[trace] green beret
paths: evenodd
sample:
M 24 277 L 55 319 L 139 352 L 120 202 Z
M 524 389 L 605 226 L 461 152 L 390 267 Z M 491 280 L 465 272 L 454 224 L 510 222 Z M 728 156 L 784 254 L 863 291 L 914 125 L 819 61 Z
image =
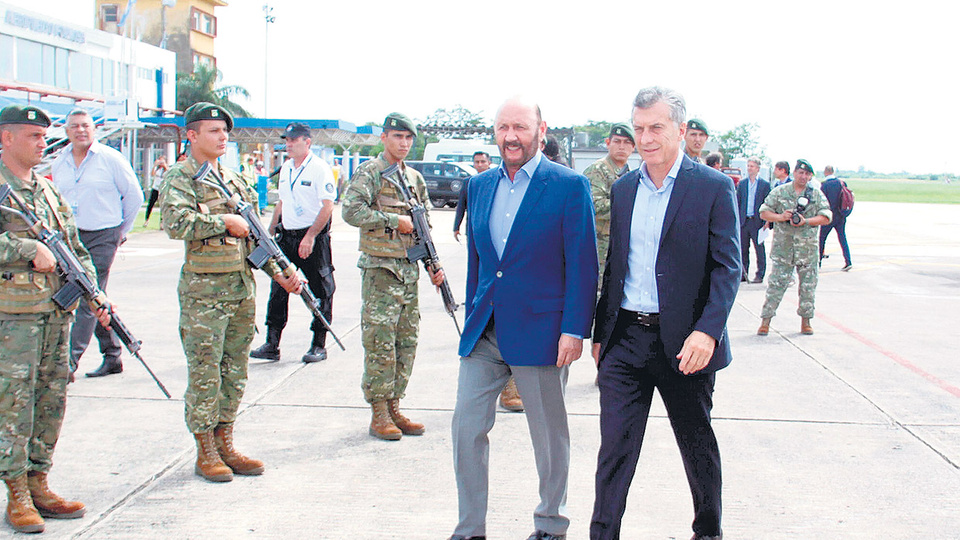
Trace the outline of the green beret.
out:
M 809 161 L 802 159 L 798 159 L 796 165 L 795 170 L 802 170 L 813 174 L 814 172 L 813 168 Z
M 226 127 L 228 132 L 232 131 L 234 123 L 231 114 L 223 108 L 214 104 L 207 102 L 198 102 L 188 108 L 184 111 L 184 121 L 186 125 L 201 120 L 222 120 L 226 122 Z
M 696 119 L 690 119 L 687 123 L 687 130 L 695 129 L 693 130 L 699 130 L 703 132 L 709 136 L 709 132 L 706 125 L 702 120 Z
M 45 128 L 51 126 L 51 120 L 47 114 L 41 109 L 31 106 L 23 107 L 12 105 L 2 109 L 0 112 L 0 125 L 13 124 L 25 124 L 41 126 Z
M 615 135 L 619 136 L 628 137 L 632 142 L 636 143 L 634 132 L 632 128 L 633 127 L 626 123 L 616 123 L 612 125 L 611 130 L 608 137 L 611 137 Z
M 400 113 L 395 112 L 388 114 L 384 121 L 383 128 L 384 131 L 394 130 L 401 131 L 405 130 L 411 132 L 415 138 L 418 135 L 416 126 L 407 116 Z

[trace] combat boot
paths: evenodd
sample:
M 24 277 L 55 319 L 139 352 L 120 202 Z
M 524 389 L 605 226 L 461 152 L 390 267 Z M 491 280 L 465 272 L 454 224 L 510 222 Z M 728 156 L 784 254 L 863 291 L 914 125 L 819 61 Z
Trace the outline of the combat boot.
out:
M 214 431 L 214 437 L 218 452 L 223 461 L 234 473 L 242 475 L 261 475 L 264 471 L 264 465 L 262 461 L 247 457 L 236 451 L 233 445 L 233 423 L 221 423 Z
M 8 489 L 8 503 L 5 518 L 15 531 L 26 533 L 38 533 L 44 531 L 44 521 L 34 505 L 30 492 L 26 475 L 22 475 L 5 481 Z
M 372 420 L 369 429 L 370 435 L 385 440 L 399 440 L 402 436 L 403 432 L 398 428 L 392 419 L 386 401 L 371 403 L 372 411 Z
M 422 435 L 425 431 L 425 426 L 420 423 L 413 422 L 402 414 L 399 409 L 399 399 L 392 399 L 387 401 L 390 416 L 394 423 L 401 431 L 405 435 Z
M 233 474 L 231 468 L 224 464 L 217 450 L 213 432 L 195 433 L 198 453 L 197 461 L 195 465 L 195 473 L 200 476 L 212 482 L 228 482 L 233 480 Z
M 250 352 L 250 357 L 260 359 L 268 360 L 274 362 L 279 361 L 280 357 L 280 351 L 279 346 L 282 330 L 283 329 L 267 326 L 267 340 L 262 346 Z
M 814 331 L 811 325 L 811 319 L 805 317 L 801 319 L 801 334 L 806 335 L 813 335 Z
M 769 334 L 771 318 L 767 317 L 768 318 L 762 318 L 761 324 L 757 331 L 757 335 L 761 336 L 765 336 Z
M 77 501 L 67 501 L 50 490 L 47 481 L 47 472 L 28 472 L 28 486 L 35 506 L 41 516 L 56 519 L 74 519 L 82 517 L 85 513 L 85 505 Z
M 313 335 L 313 339 L 311 347 L 302 357 L 302 362 L 307 363 L 312 363 L 322 361 L 327 358 L 327 352 L 325 348 L 325 344 L 326 332 L 325 331 L 315 331 Z
M 499 400 L 500 406 L 509 411 L 516 412 L 522 412 L 524 409 L 523 403 L 518 391 L 515 380 L 512 376 L 501 393 Z

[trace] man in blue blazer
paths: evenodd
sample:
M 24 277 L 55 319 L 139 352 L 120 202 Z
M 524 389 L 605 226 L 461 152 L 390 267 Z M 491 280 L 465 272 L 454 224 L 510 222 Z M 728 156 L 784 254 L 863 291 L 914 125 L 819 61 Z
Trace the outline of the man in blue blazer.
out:
M 756 157 L 750 157 L 747 162 L 748 177 L 740 182 L 736 187 L 739 211 L 742 274 L 741 281 L 748 281 L 749 263 L 749 250 L 752 243 L 757 257 L 757 271 L 751 283 L 761 283 L 765 275 L 766 263 L 764 244 L 759 241 L 759 231 L 768 226 L 760 217 L 759 208 L 772 189 L 768 181 L 759 177 L 761 165 L 760 159 Z
M 654 87 L 641 90 L 634 101 L 633 124 L 643 166 L 620 179 L 611 189 L 611 238 L 596 316 L 593 353 L 599 367 L 601 444 L 596 475 L 596 498 L 590 530 L 591 539 L 618 539 L 629 487 L 635 472 L 654 389 L 659 391 L 674 431 L 695 503 L 694 539 L 720 539 L 721 495 L 720 454 L 710 420 L 715 373 L 732 361 L 726 323 L 735 299 L 741 273 L 736 199 L 732 180 L 720 172 L 690 160 L 679 151 L 686 127 L 684 99 L 672 90 Z
M 465 306 L 466 318 L 459 348 L 461 358 L 456 406 L 452 424 L 455 468 L 459 502 L 459 522 L 451 538 L 455 540 L 485 538 L 485 519 L 487 507 L 489 442 L 487 435 L 494 425 L 496 398 L 512 374 L 524 404 L 538 471 L 540 503 L 534 511 L 535 531 L 529 539 L 552 540 L 564 539 L 570 520 L 564 515 L 569 463 L 569 436 L 564 396 L 569 364 L 581 356 L 583 338 L 590 336 L 598 271 L 592 201 L 586 177 L 546 159 L 538 148 L 547 130 L 537 105 L 515 97 L 500 106 L 494 126 L 502 161 L 500 166 L 470 179 L 468 199 L 468 268 Z

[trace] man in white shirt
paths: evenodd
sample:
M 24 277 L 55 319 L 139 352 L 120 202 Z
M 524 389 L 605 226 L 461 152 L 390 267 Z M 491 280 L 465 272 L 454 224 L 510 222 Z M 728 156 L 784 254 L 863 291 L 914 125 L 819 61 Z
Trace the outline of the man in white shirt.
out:
M 311 290 L 320 302 L 321 311 L 328 322 L 332 322 L 332 297 L 335 289 L 329 231 L 337 190 L 332 171 L 329 165 L 311 151 L 312 140 L 309 125 L 297 122 L 290 123 L 281 136 L 285 141 L 290 158 L 281 167 L 278 180 L 279 200 L 274 211 L 269 230 L 273 234 L 279 234 L 278 244 L 293 264 L 301 270 L 308 281 Z M 279 341 L 288 317 L 288 293 L 280 286 L 272 287 L 268 303 L 266 344 L 250 352 L 251 357 L 276 361 L 280 359 Z M 327 332 L 322 322 L 315 318 L 311 325 L 313 343 L 301 360 L 306 363 L 316 362 L 326 359 L 325 341 Z
M 89 113 L 77 108 L 67 116 L 66 131 L 70 143 L 52 164 L 52 172 L 54 183 L 70 206 L 78 227 L 80 239 L 92 257 L 100 289 L 105 291 L 110 271 L 117 249 L 134 225 L 134 221 L 144 200 L 143 192 L 131 165 L 121 153 L 96 141 L 95 132 L 96 127 Z M 98 325 L 95 316 L 84 302 L 80 304 L 71 332 L 70 350 L 71 381 L 79 361 L 95 332 L 103 358 L 102 366 L 85 375 L 89 377 L 99 377 L 122 372 L 119 341 L 110 330 Z

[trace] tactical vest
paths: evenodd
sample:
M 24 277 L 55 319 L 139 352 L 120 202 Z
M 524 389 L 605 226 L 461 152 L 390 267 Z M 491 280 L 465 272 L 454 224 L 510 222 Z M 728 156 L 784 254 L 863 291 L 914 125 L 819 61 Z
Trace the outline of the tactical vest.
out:
M 4 264 L 0 269 L 0 312 L 12 314 L 27 314 L 55 312 L 58 308 L 52 299 L 53 294 L 62 286 L 62 280 L 57 272 L 37 272 L 32 269 L 29 261 L 21 259 Z M 4 214 L 0 228 L 4 232 L 21 239 L 37 239 L 29 230 L 24 222 L 11 214 Z M 51 228 L 60 229 L 59 223 L 48 221 L 52 212 L 40 206 L 39 201 L 34 201 L 34 212 Z M 40 183 L 40 189 L 44 191 L 46 206 L 50 205 L 50 200 L 57 200 L 52 191 L 46 194 L 46 190 L 53 190 L 35 175 L 34 179 Z M 63 214 L 69 211 L 67 207 L 61 206 L 54 210 Z M 76 309 L 74 304 L 69 311 Z
M 184 270 L 195 273 L 226 273 L 242 271 L 246 268 L 247 240 L 230 236 L 226 233 L 201 240 L 185 241 L 185 259 Z M 234 213 L 220 193 L 207 186 L 194 182 L 198 202 L 197 209 L 201 214 L 218 215 Z M 239 189 L 230 172 L 223 170 L 224 179 L 230 188 L 235 192 Z M 189 171 L 189 167 L 184 167 L 184 173 L 190 177 L 194 174 Z
M 361 229 L 360 242 L 360 251 L 367 254 L 380 257 L 401 258 L 407 258 L 406 248 L 412 247 L 415 241 L 413 234 L 402 234 L 394 229 L 377 227 Z M 409 208 L 403 201 L 395 186 L 385 179 L 381 179 L 381 189 L 374 203 L 377 210 L 387 214 L 410 216 Z M 415 190 L 411 187 L 410 191 L 416 196 Z

